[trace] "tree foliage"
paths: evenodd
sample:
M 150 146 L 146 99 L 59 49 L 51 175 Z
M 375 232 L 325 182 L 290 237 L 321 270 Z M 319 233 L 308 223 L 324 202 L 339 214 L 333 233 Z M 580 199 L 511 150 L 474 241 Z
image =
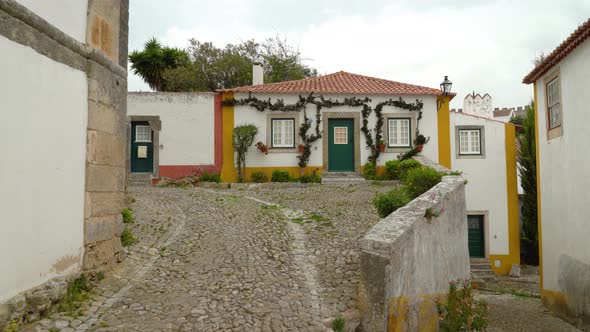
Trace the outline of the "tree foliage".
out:
M 250 146 L 252 146 L 254 139 L 258 132 L 258 128 L 252 124 L 244 124 L 235 127 L 233 131 L 233 146 L 235 151 L 237 155 L 237 159 L 238 177 L 239 182 L 243 182 L 245 179 L 246 157 L 247 152 Z
M 164 76 L 165 71 L 187 65 L 189 62 L 188 54 L 184 51 L 176 48 L 164 47 L 160 43 L 156 38 L 152 38 L 146 42 L 143 51 L 134 51 L 128 56 L 131 63 L 131 68 L 134 73 L 139 76 L 153 89 L 157 91 L 168 91 L 167 85 Z
M 521 249 L 523 261 L 527 264 L 534 265 L 538 265 L 539 261 L 538 234 L 537 209 L 537 186 L 536 163 L 535 128 L 535 113 L 534 102 L 526 107 L 526 116 L 522 122 L 523 129 L 518 136 L 519 148 L 517 152 L 518 165 L 518 169 L 521 179 L 521 183 L 524 193 L 523 207 L 521 211 L 523 222 L 521 237 Z
M 317 76 L 317 70 L 311 68 L 304 64 L 299 50 L 289 45 L 286 40 L 277 37 L 268 39 L 264 43 L 259 43 L 254 40 L 250 40 L 237 44 L 228 44 L 222 48 L 218 48 L 210 42 L 203 42 L 193 38 L 189 42 L 187 51 L 190 61 L 184 65 L 166 70 L 164 76 L 169 91 L 214 91 L 218 89 L 230 88 L 252 84 L 252 67 L 254 63 L 261 63 L 264 68 L 264 81 L 268 83 L 299 79 Z

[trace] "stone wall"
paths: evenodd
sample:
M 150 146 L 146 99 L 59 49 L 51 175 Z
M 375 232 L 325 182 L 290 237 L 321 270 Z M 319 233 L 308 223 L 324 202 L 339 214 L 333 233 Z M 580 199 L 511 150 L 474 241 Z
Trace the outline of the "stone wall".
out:
M 467 228 L 464 179 L 458 176 L 445 176 L 441 182 L 430 190 L 382 220 L 371 229 L 362 240 L 360 298 L 360 308 L 363 314 L 362 325 L 364 331 L 434 331 L 438 329 L 438 316 L 436 308 L 436 299 L 444 298 L 449 289 L 449 281 L 469 278 L 469 258 L 467 242 Z M 436 217 L 425 217 L 428 208 Z

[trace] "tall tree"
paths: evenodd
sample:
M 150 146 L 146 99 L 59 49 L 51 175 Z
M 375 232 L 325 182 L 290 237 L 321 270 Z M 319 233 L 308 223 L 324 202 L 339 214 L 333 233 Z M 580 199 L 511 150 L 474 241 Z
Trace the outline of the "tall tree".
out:
M 156 38 L 152 38 L 146 42 L 143 51 L 134 51 L 129 56 L 132 71 L 139 76 L 153 89 L 157 91 L 167 91 L 167 85 L 164 76 L 164 71 L 188 64 L 188 55 L 186 51 L 175 48 L 163 47 Z
M 517 152 L 518 165 L 518 169 L 521 179 L 521 183 L 524 193 L 523 206 L 521 210 L 522 218 L 523 222 L 521 236 L 521 255 L 523 260 L 526 264 L 535 265 L 539 265 L 538 226 L 537 203 L 537 185 L 536 162 L 535 123 L 535 106 L 533 102 L 526 108 L 526 116 L 522 122 L 523 129 L 518 136 L 519 148 Z

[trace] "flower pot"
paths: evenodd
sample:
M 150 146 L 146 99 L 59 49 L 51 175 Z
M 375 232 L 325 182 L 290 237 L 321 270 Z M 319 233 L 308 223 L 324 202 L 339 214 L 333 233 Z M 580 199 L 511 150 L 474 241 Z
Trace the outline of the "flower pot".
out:
M 418 145 L 417 144 L 416 149 L 418 152 L 422 152 L 423 148 L 423 145 Z
M 301 144 L 298 146 L 298 149 L 301 154 L 302 153 L 303 153 L 305 149 L 305 145 Z
M 380 152 L 383 153 L 385 150 L 385 144 L 379 144 L 378 147 Z

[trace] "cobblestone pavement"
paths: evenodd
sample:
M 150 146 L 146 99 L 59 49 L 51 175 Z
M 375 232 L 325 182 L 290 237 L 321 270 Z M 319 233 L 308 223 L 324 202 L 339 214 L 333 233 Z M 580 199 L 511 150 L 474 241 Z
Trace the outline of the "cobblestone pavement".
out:
M 354 308 L 358 281 L 358 239 L 379 219 L 370 202 L 375 193 L 388 189 L 374 184 L 349 187 L 312 186 L 301 188 L 230 190 L 161 188 L 131 188 L 129 193 L 136 201 L 131 204 L 136 220 L 130 227 L 140 241 L 130 249 L 127 260 L 100 283 L 92 300 L 83 307 L 79 317 L 56 314 L 24 330 L 29 331 L 172 331 L 327 331 L 321 320 Z

